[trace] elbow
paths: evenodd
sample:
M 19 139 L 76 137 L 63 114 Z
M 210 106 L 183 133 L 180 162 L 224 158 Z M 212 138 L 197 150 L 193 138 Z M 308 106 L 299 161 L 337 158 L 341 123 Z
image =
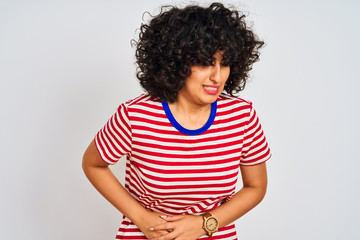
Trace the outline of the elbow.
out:
M 264 198 L 266 194 L 267 190 L 267 181 L 264 182 L 264 183 L 257 187 L 258 194 L 260 201 L 261 202 Z
M 82 168 L 85 173 L 85 174 L 92 169 L 97 168 L 102 168 L 107 167 L 110 165 L 104 161 L 99 154 L 95 146 L 94 142 L 92 142 L 86 150 L 83 156 L 82 161 Z
M 89 166 L 88 162 L 90 161 L 88 161 L 86 152 L 85 152 L 82 158 L 82 162 L 81 164 L 84 174 L 85 172 L 85 175 L 88 168 L 88 164 Z
M 266 181 L 259 186 L 258 187 L 259 195 L 261 196 L 261 200 L 265 197 L 267 190 L 267 180 L 264 180 Z
M 256 185 L 250 185 L 252 186 L 247 185 L 247 187 L 245 184 L 243 188 L 248 190 L 248 191 L 252 192 L 252 194 L 256 200 L 257 203 L 260 203 L 264 198 L 266 194 L 267 190 L 267 184 L 265 181 L 264 183 Z
M 86 174 L 89 169 L 94 166 L 94 162 L 93 158 L 95 157 L 92 156 L 90 147 L 88 147 L 84 153 L 82 159 L 82 164 L 81 162 L 82 168 L 83 170 L 85 174 Z

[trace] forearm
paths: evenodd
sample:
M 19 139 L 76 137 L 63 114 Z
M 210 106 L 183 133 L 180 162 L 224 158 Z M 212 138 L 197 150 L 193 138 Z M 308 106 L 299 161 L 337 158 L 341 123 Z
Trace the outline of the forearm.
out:
M 243 215 L 254 207 L 263 199 L 265 192 L 262 188 L 252 187 L 243 187 L 240 191 L 235 194 L 230 200 L 212 211 L 211 212 L 217 219 L 219 223 L 219 228 L 223 227 L 231 223 Z M 173 216 L 167 216 L 166 219 L 169 222 L 158 225 L 154 225 L 152 229 L 155 230 L 165 230 L 170 231 L 170 233 L 161 237 L 154 238 L 151 240 L 179 239 L 177 238 L 181 236 L 185 239 L 197 239 L 203 235 L 207 232 L 202 228 L 203 224 L 203 218 L 198 215 L 175 215 Z
M 124 215 L 128 218 L 135 223 L 141 221 L 140 217 L 141 218 L 147 210 L 136 200 L 131 196 L 121 184 L 111 171 L 109 167 L 103 167 L 83 166 L 84 173 L 92 184 L 110 203 Z
M 243 188 L 239 191 L 228 201 L 210 212 L 218 220 L 219 228 L 226 226 L 235 221 L 257 205 L 265 196 L 267 185 L 266 163 L 264 163 L 252 166 L 240 166 L 241 174 L 243 182 Z M 157 238 L 153 238 L 154 240 L 175 239 L 179 236 L 185 237 L 185 239 L 196 239 L 205 233 L 205 231 L 202 227 L 203 225 L 203 220 L 201 216 L 197 215 L 196 216 L 190 215 L 182 215 L 178 216 L 169 216 L 165 219 L 169 222 L 158 225 L 154 224 L 153 230 L 166 230 L 171 232 L 165 236 Z
M 261 202 L 265 195 L 266 190 L 261 188 L 251 187 L 244 187 L 239 191 L 228 201 L 212 211 L 211 212 L 217 219 L 219 223 L 219 228 L 226 226 L 239 218 L 245 214 L 252 209 Z
M 262 201 L 265 195 L 267 187 L 267 177 L 266 162 L 257 165 L 249 166 L 240 166 L 241 175 L 243 183 L 243 188 L 239 191 L 227 202 L 210 212 L 219 220 L 219 227 L 223 227 L 231 223 L 239 218 L 249 211 Z
M 159 224 L 167 222 L 159 216 L 163 214 L 146 210 L 121 184 L 112 172 L 108 166 L 108 164 L 103 161 L 96 147 L 94 140 L 93 140 L 85 152 L 83 158 L 82 167 L 86 176 L 93 185 L 111 204 L 136 225 L 144 234 L 147 238 L 151 238 L 163 235 L 167 233 L 167 231 L 150 231 L 149 228 L 154 224 Z

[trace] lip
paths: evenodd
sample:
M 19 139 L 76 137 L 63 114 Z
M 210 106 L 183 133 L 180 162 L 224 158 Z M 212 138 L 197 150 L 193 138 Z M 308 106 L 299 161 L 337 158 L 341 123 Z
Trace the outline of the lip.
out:
M 219 86 L 209 85 L 203 85 L 203 88 L 205 92 L 211 95 L 215 95 L 218 94 L 219 90 Z

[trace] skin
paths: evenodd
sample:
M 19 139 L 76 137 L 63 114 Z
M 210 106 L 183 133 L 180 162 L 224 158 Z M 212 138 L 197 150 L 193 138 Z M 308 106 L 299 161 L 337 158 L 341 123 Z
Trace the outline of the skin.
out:
M 185 82 L 185 86 L 179 91 L 177 99 L 173 104 L 169 104 L 170 109 L 177 122 L 181 124 L 184 128 L 191 129 L 197 129 L 202 127 L 207 121 L 209 117 L 211 109 L 211 104 L 216 100 L 223 90 L 230 73 L 230 67 L 221 65 L 222 56 L 222 52 L 219 51 L 213 56 L 215 60 L 213 66 L 205 66 L 197 65 L 191 67 L 191 73 Z M 213 87 L 218 89 L 216 94 L 208 94 L 204 88 L 205 87 Z
M 239 218 L 256 206 L 265 196 L 267 184 L 267 180 L 266 163 L 262 163 L 254 166 L 242 166 L 240 167 L 243 183 L 242 189 L 235 194 L 229 201 L 223 204 L 211 212 L 212 215 L 216 217 L 219 223 L 219 228 L 226 226 Z M 172 231 L 160 237 L 150 238 L 148 239 L 155 240 L 175 239 L 178 240 L 193 240 L 198 238 L 204 234 L 204 229 L 202 229 L 203 221 L 201 216 L 182 215 L 178 216 L 166 216 L 167 223 L 156 225 L 150 229 L 154 231 L 163 230 Z
M 82 165 L 85 174 L 94 187 L 118 210 L 132 221 L 144 234 L 149 240 L 163 240 L 167 239 L 186 240 L 194 240 L 207 233 L 203 228 L 203 220 L 202 216 L 196 215 L 185 215 L 167 216 L 160 213 L 152 212 L 146 209 L 127 192 L 110 170 L 109 165 L 102 160 L 93 141 L 92 141 L 84 154 Z M 222 91 L 226 81 L 230 73 L 230 67 L 221 65 L 222 52 L 217 52 L 214 56 L 215 60 L 213 66 L 191 66 L 191 74 L 186 80 L 185 86 L 179 92 L 178 99 L 172 104 L 168 104 L 176 120 L 184 127 L 190 129 L 197 129 L 203 126 L 209 118 L 211 107 L 211 103 L 215 101 Z M 267 186 L 267 180 L 266 163 L 253 166 L 240 166 L 240 169 L 243 182 L 243 187 L 227 202 L 223 204 L 211 212 L 217 219 L 219 223 L 219 228 L 226 226 L 242 216 L 257 205 L 262 200 L 265 195 Z M 209 90 L 211 93 L 204 89 L 205 86 L 216 87 L 217 91 Z
M 165 222 L 167 221 L 159 217 L 163 214 L 152 212 L 147 210 L 129 194 L 114 175 L 108 166 L 110 165 L 103 161 L 97 149 L 94 141 L 92 141 L 85 152 L 83 158 L 82 164 L 83 170 L 86 176 L 95 188 L 117 209 L 131 220 L 149 239 L 169 233 L 165 230 L 150 230 L 151 227 Z

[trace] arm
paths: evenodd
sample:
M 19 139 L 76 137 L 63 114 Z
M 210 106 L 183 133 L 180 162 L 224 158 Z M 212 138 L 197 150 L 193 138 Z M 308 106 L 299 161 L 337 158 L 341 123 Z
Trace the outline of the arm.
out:
M 159 217 L 163 214 L 148 211 L 136 200 L 128 193 L 114 175 L 108 166 L 110 165 L 103 161 L 97 149 L 94 141 L 92 141 L 83 156 L 82 167 L 86 176 L 95 188 L 117 209 L 124 215 L 128 217 L 147 237 L 153 237 L 163 235 L 167 231 L 154 231 L 150 232 L 148 229 L 155 223 L 160 224 L 166 221 Z
M 256 206 L 265 196 L 267 185 L 267 178 L 266 163 L 260 163 L 262 164 L 251 166 L 240 166 L 241 173 L 242 175 L 243 185 L 242 189 L 235 194 L 230 200 L 212 211 L 211 212 L 218 220 L 219 224 L 219 228 L 226 226 L 239 218 Z M 173 232 L 161 237 L 153 238 L 154 240 L 173 239 L 181 235 L 186 239 L 196 239 L 206 233 L 202 228 L 203 221 L 201 216 L 182 215 L 180 216 L 170 216 L 166 217 L 167 223 L 153 227 L 154 230 L 166 229 L 167 230 L 173 229 Z
M 254 166 L 241 166 L 240 168 L 242 176 L 243 184 L 242 189 L 235 194 L 230 200 L 217 208 L 211 212 L 219 221 L 219 227 L 223 227 L 231 223 L 239 218 L 245 214 L 261 202 L 265 195 L 267 186 L 267 178 L 266 163 L 262 163 Z

